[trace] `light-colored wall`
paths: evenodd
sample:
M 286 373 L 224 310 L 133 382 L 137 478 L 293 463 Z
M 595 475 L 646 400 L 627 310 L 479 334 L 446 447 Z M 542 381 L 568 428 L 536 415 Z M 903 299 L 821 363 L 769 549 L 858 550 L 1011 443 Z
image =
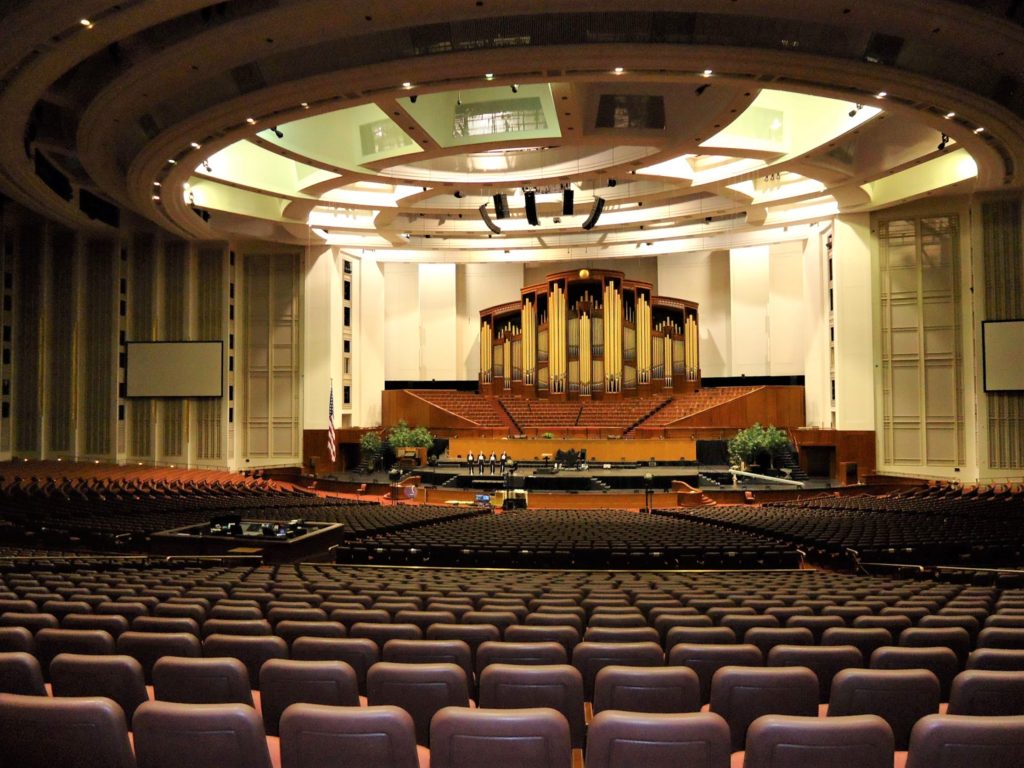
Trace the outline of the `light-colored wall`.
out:
M 731 376 L 749 375 L 754 376 L 766 375 L 770 366 L 769 335 L 769 246 L 744 247 L 730 250 L 730 278 L 731 324 L 730 328 L 731 344 Z
M 875 430 L 873 330 L 872 313 L 873 301 L 871 239 L 869 214 L 854 214 L 837 217 L 835 224 L 833 244 L 833 267 L 835 330 L 836 429 L 844 430 Z
M 381 395 L 385 380 L 386 337 L 385 320 L 385 280 L 381 264 L 371 260 L 352 258 L 353 278 L 353 329 L 352 352 L 353 378 L 352 426 L 375 427 L 381 423 Z
M 520 300 L 520 288 L 525 284 L 523 263 L 502 263 L 480 264 L 471 263 L 458 266 L 456 273 L 456 313 L 457 317 L 456 340 L 456 378 L 467 380 L 477 380 L 479 371 L 479 314 L 482 309 Z
M 729 288 L 729 253 L 724 251 L 707 251 L 667 256 L 662 256 L 657 259 L 659 294 L 697 302 L 699 307 L 700 359 L 702 377 L 721 377 L 730 375 L 731 343 L 730 329 L 731 307 Z
M 340 427 L 342 406 L 342 281 L 340 260 L 330 248 L 322 251 L 310 250 L 305 254 L 305 261 L 303 316 L 303 400 L 305 407 L 303 411 L 302 429 L 327 429 L 329 393 L 332 379 L 334 383 L 335 409 L 335 425 Z
M 830 351 L 827 293 L 827 269 L 825 241 L 831 232 L 831 227 L 823 227 L 817 236 L 809 238 L 804 244 L 801 261 L 803 286 L 802 323 L 804 339 L 804 365 L 805 417 L 807 426 L 831 428 Z

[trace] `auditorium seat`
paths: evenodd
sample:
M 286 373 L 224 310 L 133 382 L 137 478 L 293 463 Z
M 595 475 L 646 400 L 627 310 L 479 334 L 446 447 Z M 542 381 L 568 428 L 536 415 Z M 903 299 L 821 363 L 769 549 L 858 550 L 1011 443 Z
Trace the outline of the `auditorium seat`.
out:
M 196 658 L 201 656 L 202 647 L 199 638 L 189 633 L 144 633 L 128 631 L 121 634 L 116 641 L 116 652 L 134 657 L 141 664 L 147 684 L 152 683 L 152 672 L 155 661 L 164 656 L 175 656 Z
M 260 704 L 266 734 L 278 737 L 281 716 L 290 705 L 299 703 L 343 707 L 358 707 L 360 703 L 355 671 L 346 663 L 339 661 L 306 661 L 270 659 L 262 667 L 260 673 Z
M 764 664 L 764 656 L 758 647 L 748 644 L 677 644 L 670 650 L 667 663 L 671 666 L 684 666 L 690 668 L 697 674 L 700 684 L 701 705 L 709 703 L 710 699 L 713 677 L 720 668 L 731 665 L 746 666 L 758 666 Z
M 976 717 L 960 715 L 929 715 L 914 725 L 905 768 L 979 768 L 1015 768 L 1019 766 L 1024 749 L 1024 716 L 1002 717 Z
M 406 664 L 441 663 L 450 663 L 459 666 L 464 672 L 471 689 L 473 688 L 474 668 L 469 645 L 465 641 L 457 639 L 443 640 L 415 640 L 391 639 L 383 645 L 381 657 L 382 661 Z
M 469 688 L 465 672 L 457 665 L 448 663 L 426 664 L 400 664 L 382 661 L 372 665 L 367 674 L 367 699 L 369 705 L 392 704 L 406 709 L 412 717 L 415 725 L 417 744 L 429 747 L 430 722 L 436 712 L 447 706 L 469 707 Z
M 595 715 L 604 710 L 619 710 L 650 713 L 682 713 L 699 711 L 701 707 L 699 678 L 693 670 L 683 666 L 651 667 L 637 667 L 613 665 L 602 668 L 596 675 L 592 710 Z
M 430 768 L 515 768 L 528 765 L 532 768 L 570 768 L 572 764 L 569 729 L 565 718 L 556 711 L 544 708 L 474 710 L 451 706 L 441 709 L 434 717 L 430 731 L 431 749 Z
M 338 707 L 304 703 L 290 705 L 280 717 L 281 768 L 321 768 L 328 765 L 337 768 L 429 768 L 429 754 L 423 749 L 424 756 L 420 760 L 412 717 L 398 706 L 383 705 L 368 707 Z
M 0 754 L 4 764 L 21 768 L 136 768 L 124 713 L 118 704 L 106 697 L 57 698 L 0 693 Z
M 829 701 L 832 682 L 836 674 L 845 669 L 863 667 L 865 663 L 864 658 L 860 651 L 852 646 L 826 646 L 776 645 L 766 654 L 766 666 L 773 667 L 801 666 L 811 669 L 816 675 L 819 685 L 819 703 L 825 703 Z
M 748 728 L 743 768 L 892 768 L 894 756 L 893 735 L 887 723 L 879 717 L 868 715 L 823 718 L 776 715 L 765 715 L 755 720 Z
M 129 656 L 121 655 L 98 656 L 62 653 L 55 657 L 49 666 L 53 696 L 62 697 L 87 697 L 104 696 L 114 701 L 120 706 L 129 725 L 137 707 L 148 699 L 142 667 L 139 662 Z
M 921 718 L 940 711 L 940 687 L 938 679 L 932 672 L 922 669 L 890 670 L 868 669 L 848 669 L 837 673 L 833 680 L 828 709 L 828 717 L 838 717 L 869 714 L 881 717 L 890 725 L 895 741 L 895 750 L 907 751 L 912 727 Z
M 194 768 L 273 768 L 261 719 L 252 707 L 241 704 L 183 704 L 152 700 L 140 706 L 135 714 L 133 722 L 134 744 L 138 768 L 179 768 L 182 764 Z
M 226 657 L 206 658 L 164 657 L 156 661 L 153 668 L 153 687 L 155 700 L 187 704 L 194 703 L 237 703 L 255 706 L 248 671 L 239 659 Z
M 733 752 L 743 751 L 748 727 L 758 717 L 769 714 L 795 715 L 812 717 L 818 715 L 818 680 L 812 671 L 803 667 L 782 668 L 726 666 L 716 672 L 712 681 L 710 700 L 710 711 L 721 715 L 729 725 Z
M 638 713 L 607 710 L 595 715 L 588 730 L 586 760 L 586 768 L 633 768 L 638 765 L 647 768 L 676 768 L 683 765 L 705 768 L 728 768 L 730 764 L 730 734 L 728 725 L 718 714 L 708 713 L 674 714 L 654 713 Z
M 116 615 L 100 615 L 92 613 L 82 614 L 71 613 L 65 615 L 61 623 L 61 629 L 96 629 L 108 632 L 115 640 L 122 632 L 127 631 L 130 627 L 128 620 L 124 617 Z
M 34 655 L 35 651 L 34 635 L 31 631 L 24 627 L 16 626 L 0 626 L 0 653 L 13 652 L 24 652 Z
M 885 646 L 873 652 L 869 665 L 872 669 L 926 669 L 935 674 L 940 684 L 940 695 L 943 702 L 947 702 L 953 679 L 960 670 L 956 655 L 951 649 L 943 647 L 907 647 Z
M 339 638 L 299 637 L 293 643 L 291 649 L 291 658 L 297 660 L 306 660 L 343 661 L 354 669 L 360 695 L 365 696 L 367 672 L 380 658 L 380 649 L 372 640 L 364 638 Z
M 48 696 L 41 667 L 35 656 L 25 652 L 16 651 L 0 653 L 0 693 L 35 696 Z
M 259 690 L 259 679 L 260 669 L 267 660 L 288 658 L 288 646 L 282 638 L 274 636 L 257 636 L 212 634 L 203 640 L 203 657 L 231 657 L 240 660 L 246 667 L 251 688 L 255 691 Z
M 45 678 L 49 679 L 49 666 L 53 658 L 62 653 L 101 655 L 113 654 L 115 650 L 115 640 L 107 631 L 90 629 L 62 629 L 46 628 L 38 631 L 35 636 L 36 654 Z
M 965 670 L 956 676 L 952 685 L 947 713 L 951 715 L 996 716 L 1024 715 L 1024 672 L 978 670 Z

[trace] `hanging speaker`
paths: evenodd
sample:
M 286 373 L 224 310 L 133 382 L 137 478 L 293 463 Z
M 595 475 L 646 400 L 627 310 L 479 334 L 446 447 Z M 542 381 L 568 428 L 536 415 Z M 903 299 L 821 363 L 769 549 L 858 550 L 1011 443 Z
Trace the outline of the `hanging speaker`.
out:
M 486 203 L 482 204 L 478 210 L 483 221 L 490 231 L 496 234 L 501 234 L 502 230 L 496 225 L 494 223 L 488 213 Z
M 571 188 L 563 190 L 562 215 L 569 216 L 574 215 L 574 192 Z
M 508 209 L 507 196 L 504 194 L 495 194 L 493 198 L 495 209 L 495 218 L 499 220 L 507 218 L 508 214 Z
M 537 215 L 536 198 L 536 193 L 533 191 L 527 191 L 524 193 L 525 203 L 525 209 L 526 217 L 529 223 L 534 226 L 539 226 L 540 223 Z
M 603 210 L 605 199 L 595 196 L 593 206 L 589 215 L 582 225 L 583 229 L 588 230 L 592 229 L 596 224 Z

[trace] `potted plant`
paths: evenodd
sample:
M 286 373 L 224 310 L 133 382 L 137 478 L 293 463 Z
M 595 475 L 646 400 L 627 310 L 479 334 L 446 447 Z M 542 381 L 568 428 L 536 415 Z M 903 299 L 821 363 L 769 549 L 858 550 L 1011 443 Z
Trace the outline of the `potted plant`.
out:
M 383 448 L 383 442 L 379 434 L 373 431 L 364 433 L 360 439 L 360 450 L 362 462 L 367 468 L 367 472 L 372 472 L 380 462 Z

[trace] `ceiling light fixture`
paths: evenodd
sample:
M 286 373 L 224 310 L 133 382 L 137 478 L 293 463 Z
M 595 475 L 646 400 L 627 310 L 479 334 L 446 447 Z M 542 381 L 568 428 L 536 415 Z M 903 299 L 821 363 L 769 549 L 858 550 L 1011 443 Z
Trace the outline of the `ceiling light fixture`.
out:
M 956 113 L 951 111 L 947 113 L 944 117 L 948 120 L 954 118 L 956 115 Z
M 945 150 L 950 140 L 949 136 L 942 132 L 940 141 L 937 146 L 937 150 L 941 152 Z
M 412 88 L 412 83 L 408 81 L 406 81 L 402 83 L 402 87 L 406 89 L 408 89 Z
M 614 68 L 613 73 L 617 75 L 621 75 L 624 71 L 623 67 L 619 66 Z
M 492 73 L 485 73 L 485 79 L 489 81 L 494 79 L 494 74 Z
M 190 146 L 194 149 L 200 149 L 202 145 L 197 142 L 194 141 L 190 143 Z
M 246 119 L 246 123 L 250 124 L 248 125 L 253 125 L 257 122 L 255 118 L 251 117 L 247 117 Z
M 80 19 L 80 24 L 84 27 L 88 29 L 93 28 L 94 24 L 90 19 L 86 18 Z
M 206 173 L 212 173 L 212 169 L 207 159 L 202 162 L 202 165 Z
M 301 102 L 300 105 L 303 109 L 309 109 L 309 103 L 307 102 Z
M 978 134 L 982 133 L 985 131 L 985 127 L 978 127 L 974 129 L 973 133 Z
M 888 94 L 887 93 L 886 91 L 879 91 L 875 96 L 876 99 L 882 99 L 886 98 Z
M 277 127 L 275 126 L 268 129 L 275 134 L 278 139 L 284 139 L 284 133 Z
M 703 78 L 704 77 L 708 77 L 712 76 L 714 70 L 710 69 L 705 69 L 702 73 Z
M 514 83 L 510 86 L 513 93 L 518 93 L 519 88 L 519 84 Z
M 859 111 L 863 109 L 863 104 L 855 104 L 853 109 L 850 110 L 848 114 L 851 118 L 856 116 Z

